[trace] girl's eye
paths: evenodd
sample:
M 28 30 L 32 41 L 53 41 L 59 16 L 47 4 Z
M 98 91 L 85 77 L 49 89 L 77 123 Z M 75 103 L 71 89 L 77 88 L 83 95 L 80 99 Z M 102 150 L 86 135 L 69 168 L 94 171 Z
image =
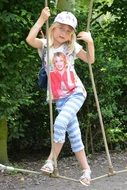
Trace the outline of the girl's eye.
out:
M 71 34 L 72 31 L 67 31 L 68 34 Z
M 72 30 L 68 30 L 62 27 L 59 27 L 59 30 L 62 32 L 66 33 L 68 35 L 72 34 Z
M 63 30 L 63 28 L 61 27 L 58 28 L 61 30 Z

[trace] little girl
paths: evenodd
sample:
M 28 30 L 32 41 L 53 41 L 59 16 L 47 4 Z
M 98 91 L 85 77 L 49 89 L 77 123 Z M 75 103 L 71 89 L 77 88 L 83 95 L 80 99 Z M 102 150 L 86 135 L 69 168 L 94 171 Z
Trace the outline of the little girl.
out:
M 74 60 L 79 57 L 83 62 L 88 63 L 94 63 L 94 44 L 90 32 L 85 32 L 83 31 L 78 34 L 77 37 L 78 40 L 82 40 L 87 43 L 88 48 L 88 52 L 83 50 L 82 46 L 77 43 L 76 40 L 75 30 L 77 25 L 77 20 L 75 16 L 70 12 L 63 11 L 56 16 L 54 21 L 49 30 L 49 59 L 50 67 L 49 72 L 52 72 L 55 68 L 52 62 L 54 54 L 58 52 L 62 52 L 66 55 L 67 63 L 67 68 L 72 72 L 74 77 L 73 81 L 75 85 L 72 91 L 72 89 L 65 91 L 63 87 L 63 92 L 60 93 L 60 96 L 52 96 L 53 100 L 56 105 L 56 109 L 58 110 L 58 114 L 54 122 L 54 149 L 56 158 L 58 158 L 60 152 L 65 141 L 65 137 L 66 131 L 70 141 L 72 150 L 75 154 L 78 161 L 82 169 L 82 174 L 80 178 L 80 182 L 84 185 L 88 186 L 90 184 L 91 176 L 91 172 L 89 164 L 88 164 L 81 136 L 81 132 L 79 127 L 79 123 L 77 117 L 77 113 L 80 109 L 84 102 L 86 98 L 86 91 L 81 81 L 77 75 L 75 71 L 74 64 Z M 41 39 L 37 38 L 38 33 L 43 25 L 48 19 L 50 15 L 50 11 L 49 7 L 45 7 L 42 11 L 37 21 L 31 29 L 26 39 L 27 43 L 33 47 L 38 49 L 42 51 L 45 46 L 47 46 L 47 42 L 45 38 Z M 44 166 L 40 169 L 44 172 L 49 173 L 53 173 L 54 169 L 53 157 L 53 153 L 52 149 L 49 156 Z

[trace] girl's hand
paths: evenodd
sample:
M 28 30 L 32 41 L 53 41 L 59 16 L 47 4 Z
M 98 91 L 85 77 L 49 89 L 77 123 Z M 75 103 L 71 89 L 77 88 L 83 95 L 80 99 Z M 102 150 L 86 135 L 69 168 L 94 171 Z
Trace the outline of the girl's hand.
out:
M 50 11 L 49 7 L 45 7 L 44 10 L 43 8 L 40 16 L 41 21 L 42 19 L 42 22 L 46 22 L 48 19 L 50 15 Z
M 84 31 L 80 32 L 77 36 L 77 40 L 82 40 L 88 43 L 93 42 L 93 40 L 90 32 L 85 32 Z

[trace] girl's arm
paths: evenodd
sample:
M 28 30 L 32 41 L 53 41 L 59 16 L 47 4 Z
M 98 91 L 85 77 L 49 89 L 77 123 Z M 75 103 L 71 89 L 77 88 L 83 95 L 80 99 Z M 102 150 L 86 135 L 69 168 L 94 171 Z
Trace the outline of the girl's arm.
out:
M 77 55 L 77 57 L 78 57 L 82 60 L 87 63 L 92 63 L 90 64 L 94 63 L 95 59 L 94 52 L 94 43 L 92 38 L 90 32 L 80 32 L 77 37 L 77 40 L 82 40 L 86 42 L 87 44 L 87 48 L 88 46 L 87 53 L 85 50 L 81 49 Z
M 41 13 L 37 21 L 31 29 L 26 39 L 26 42 L 30 45 L 35 48 L 40 48 L 42 47 L 42 43 L 41 39 L 37 38 L 37 36 L 40 30 L 43 25 L 48 19 L 48 18 L 50 15 L 50 9 L 48 7 L 44 7 L 46 8 L 42 9 Z

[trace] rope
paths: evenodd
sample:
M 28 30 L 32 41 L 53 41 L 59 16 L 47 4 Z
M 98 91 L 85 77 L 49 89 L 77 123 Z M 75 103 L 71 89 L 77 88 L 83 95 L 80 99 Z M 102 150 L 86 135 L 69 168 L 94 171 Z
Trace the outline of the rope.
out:
M 48 33 L 49 29 L 49 23 L 47 19 L 46 24 L 46 31 L 47 47 L 47 55 L 48 71 L 48 80 L 49 96 L 49 103 L 50 119 L 50 126 L 51 140 L 51 144 L 53 156 L 54 166 L 54 174 L 55 172 L 57 176 L 58 171 L 57 166 L 57 162 L 55 152 L 53 137 L 53 111 L 52 100 L 51 91 L 51 87 L 50 83 L 51 85 L 50 78 L 50 69 L 49 54 L 49 37 Z M 45 1 L 45 5 L 47 8 L 48 4 L 48 1 L 46 0 Z
M 109 152 L 108 146 L 105 133 L 103 121 L 100 107 L 98 98 L 97 93 L 96 87 L 95 85 L 93 73 L 91 64 L 89 63 L 88 62 L 89 68 L 89 70 L 92 84 L 94 95 L 96 103 L 98 113 L 99 117 L 99 119 L 101 127 L 103 138 L 106 152 L 109 166 L 109 173 L 114 173 L 113 170 L 113 168 L 110 155 Z M 87 25 L 87 31 L 91 30 L 90 29 L 90 23 L 92 15 L 92 11 L 93 3 L 94 0 L 91 0 L 89 6 L 89 11 Z M 87 49 L 88 51 L 88 48 Z
M 0 164 L 0 170 L 1 172 L 8 171 L 12 172 L 13 171 L 28 173 L 42 175 L 42 172 L 40 172 L 24 169 L 16 168 L 9 166 L 7 166 Z M 109 177 L 112 176 L 116 174 L 119 174 L 127 172 L 127 169 L 125 169 L 123 170 L 114 172 L 114 174 L 112 175 L 112 173 L 103 175 L 101 176 L 96 177 L 92 179 L 91 180 L 91 181 L 95 181 L 101 179 L 105 177 Z M 50 177 L 59 178 L 72 181 L 76 182 L 80 182 L 78 181 L 80 180 L 72 178 L 64 176 L 58 174 L 57 176 L 53 174 L 50 174 Z

